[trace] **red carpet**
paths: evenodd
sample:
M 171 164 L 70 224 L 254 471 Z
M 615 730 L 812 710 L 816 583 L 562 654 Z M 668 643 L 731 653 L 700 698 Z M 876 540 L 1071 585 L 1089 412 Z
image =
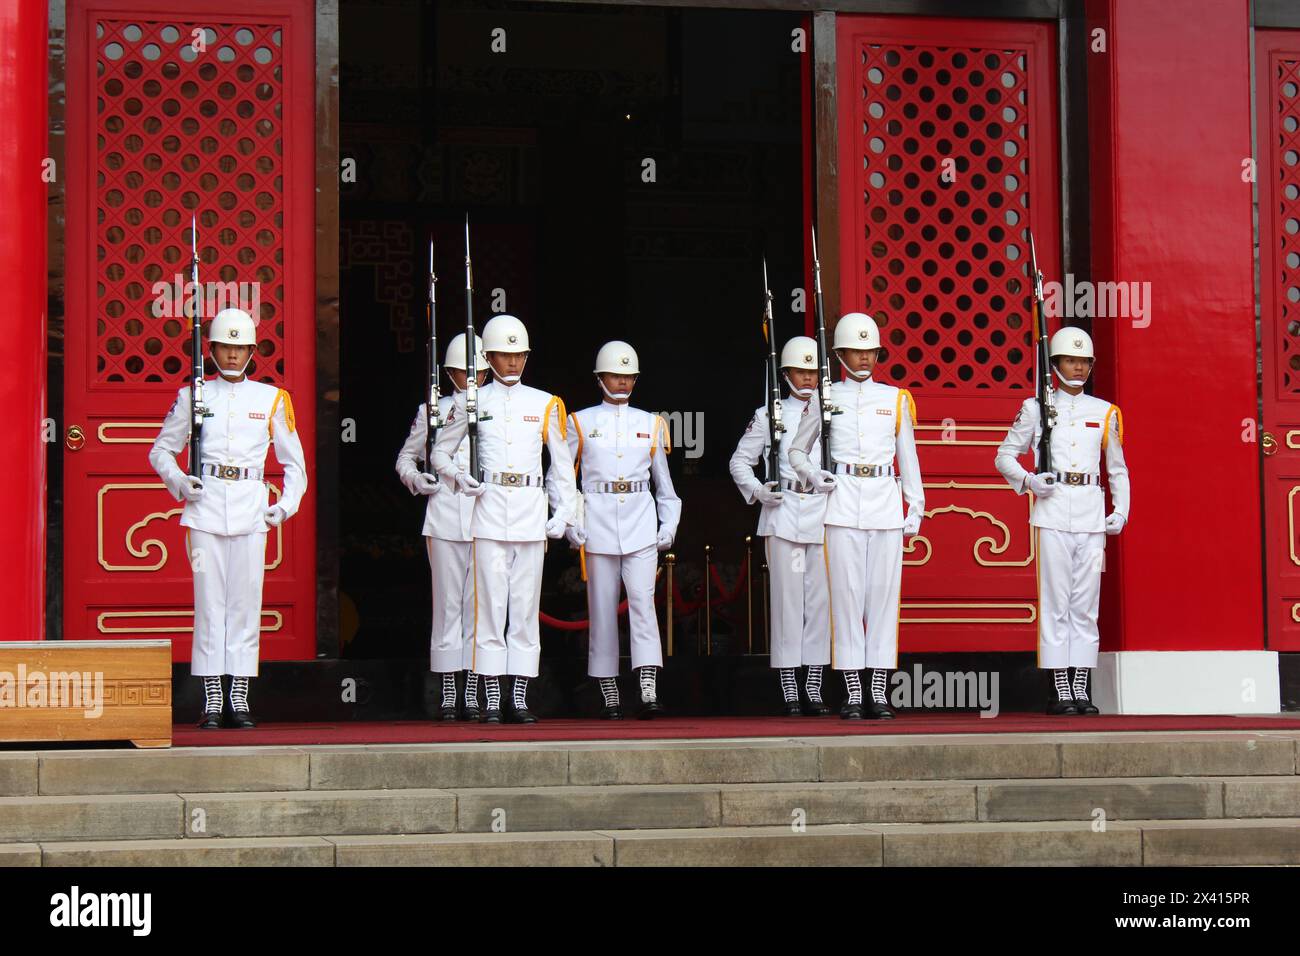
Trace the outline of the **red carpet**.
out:
M 892 721 L 843 721 L 834 716 L 822 719 L 773 717 L 668 718 L 651 721 L 626 720 L 619 722 L 552 718 L 533 725 L 492 725 L 422 721 L 335 723 L 265 724 L 253 730 L 200 731 L 188 724 L 174 726 L 173 746 L 453 743 L 540 741 L 686 739 L 721 737 L 791 737 L 882 734 L 1035 733 L 1115 731 L 1145 731 L 1300 730 L 1300 715 L 1279 717 L 1097 715 L 1090 717 L 1051 717 L 1033 714 L 1004 714 L 986 719 L 973 714 L 906 714 Z

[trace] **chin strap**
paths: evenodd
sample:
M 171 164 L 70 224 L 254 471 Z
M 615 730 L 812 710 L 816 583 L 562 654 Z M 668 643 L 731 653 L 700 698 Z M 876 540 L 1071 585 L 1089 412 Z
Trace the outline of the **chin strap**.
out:
M 606 386 L 603 380 L 598 374 L 596 378 L 601 391 L 610 399 L 614 401 L 627 401 L 630 397 L 631 392 L 621 393 L 611 392 Z
M 232 373 L 225 369 L 221 368 L 214 355 L 209 354 L 220 376 L 229 380 L 237 380 L 244 375 L 253 358 L 254 352 L 250 352 L 249 358 L 245 362 L 238 372 Z
M 512 385 L 517 383 L 521 380 L 521 375 L 502 375 L 494 371 L 494 374 L 498 380 L 507 385 Z
M 844 368 L 847 374 L 856 381 L 864 381 L 871 378 L 871 373 L 862 373 L 856 372 L 844 365 Z
M 807 401 L 813 394 L 815 388 L 810 388 L 802 389 L 795 386 L 789 377 L 787 373 L 782 373 L 790 392 L 790 394 L 802 400 Z

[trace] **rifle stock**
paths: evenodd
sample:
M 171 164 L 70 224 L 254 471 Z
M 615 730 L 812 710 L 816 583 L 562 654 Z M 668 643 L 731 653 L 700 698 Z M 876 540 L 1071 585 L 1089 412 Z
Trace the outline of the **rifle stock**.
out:
M 1048 476 L 1046 480 L 1052 482 L 1051 435 L 1056 416 L 1050 363 L 1047 321 L 1042 309 L 1043 299 L 1043 276 L 1037 265 L 1035 244 L 1031 232 L 1029 236 L 1031 259 L 1032 302 L 1031 307 L 1034 334 L 1037 340 L 1037 370 L 1036 395 L 1040 411 L 1040 436 L 1037 459 L 1037 472 Z
M 477 373 L 477 354 L 476 337 L 472 311 L 473 282 L 469 230 L 469 219 L 467 214 L 465 225 L 466 320 L 466 370 L 465 407 L 467 422 L 469 473 L 476 481 L 479 477 L 478 440 L 477 431 L 478 419 L 477 404 L 478 396 Z
M 773 324 L 772 297 L 768 283 L 765 256 L 763 261 L 764 301 L 762 328 L 768 351 L 766 366 L 769 445 L 767 467 L 767 479 L 780 483 L 780 437 L 785 429 L 782 419 L 782 410 L 779 380 L 780 379 Z
M 438 349 L 436 329 L 436 287 L 435 254 L 433 240 L 430 236 L 429 245 L 429 274 L 426 313 L 428 323 L 426 416 L 425 473 L 433 474 L 434 470 L 432 464 L 432 451 L 438 431 L 441 427 L 439 405 L 440 401 Z
M 812 229 L 812 248 L 814 271 L 814 291 L 819 374 L 819 402 L 821 418 L 821 455 L 822 469 L 828 471 L 832 470 L 832 462 L 830 449 L 830 435 L 832 408 L 830 399 L 831 395 L 831 384 L 829 358 L 827 347 L 820 273 L 820 265 L 817 249 L 815 225 Z
M 201 323 L 202 319 L 202 293 L 199 284 L 199 256 L 197 250 L 197 218 L 195 214 L 192 218 L 191 237 L 192 241 L 191 280 L 193 288 L 191 338 L 191 354 L 192 362 L 190 388 L 191 420 L 189 451 L 189 475 L 201 479 L 201 441 L 203 422 L 206 410 L 203 400 L 204 359 L 203 355 Z

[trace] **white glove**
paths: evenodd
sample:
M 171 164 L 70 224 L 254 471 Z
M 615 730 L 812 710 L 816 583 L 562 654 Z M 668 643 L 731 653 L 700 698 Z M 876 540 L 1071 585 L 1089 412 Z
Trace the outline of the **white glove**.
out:
M 548 520 L 545 529 L 546 537 L 550 539 L 558 539 L 566 535 L 566 531 L 567 523 L 563 517 L 559 515 L 555 515 Z
M 922 513 L 920 509 L 910 509 L 905 519 L 902 531 L 905 537 L 910 537 L 916 535 L 919 531 L 922 519 Z
M 783 500 L 783 496 L 776 481 L 770 481 L 755 490 L 754 497 L 764 507 L 772 507 L 779 506 Z
M 180 491 L 183 498 L 189 502 L 197 502 L 202 496 L 204 489 L 203 483 L 199 478 L 192 476 L 185 476 L 185 483 L 181 486 Z
M 460 473 L 457 477 L 457 482 L 462 493 L 470 497 L 476 497 L 480 496 L 484 493 L 485 488 L 481 482 L 466 473 Z
M 657 536 L 657 549 L 660 551 L 665 551 L 672 546 L 675 535 L 671 529 L 661 526 L 658 531 Z
M 576 550 L 584 546 L 587 539 L 587 534 L 584 528 L 576 525 L 571 525 L 566 528 L 564 535 L 569 542 L 572 548 Z
M 811 481 L 814 492 L 828 494 L 834 490 L 837 484 L 835 476 L 831 472 L 824 470 L 816 470 L 811 477 Z
M 278 505 L 272 505 L 267 508 L 264 513 L 264 521 L 271 527 L 276 527 L 280 526 L 287 516 L 283 508 Z
M 408 486 L 414 495 L 435 495 L 441 490 L 441 484 L 435 476 L 427 473 L 418 472 L 410 476 L 410 482 Z
M 1112 512 L 1105 518 L 1105 533 L 1112 536 L 1117 535 L 1121 532 L 1126 523 L 1126 517 L 1122 514 L 1118 512 Z
M 1057 484 L 1053 481 L 1048 481 L 1046 475 L 1040 474 L 1030 474 L 1026 481 L 1026 488 L 1040 498 L 1047 498 L 1054 494 L 1057 489 Z

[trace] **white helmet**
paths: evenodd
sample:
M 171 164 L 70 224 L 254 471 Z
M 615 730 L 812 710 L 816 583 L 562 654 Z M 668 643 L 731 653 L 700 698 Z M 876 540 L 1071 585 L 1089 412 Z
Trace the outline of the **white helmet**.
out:
M 780 355 L 780 365 L 782 369 L 792 368 L 810 370 L 815 370 L 819 368 L 817 360 L 817 342 L 809 336 L 795 336 L 784 345 Z
M 228 308 L 217 313 L 209 326 L 208 337 L 210 343 L 220 342 L 225 344 L 257 346 L 256 325 L 249 314 L 237 308 Z
M 1072 356 L 1095 359 L 1092 340 L 1088 333 L 1079 328 L 1071 327 L 1063 327 L 1054 334 L 1050 340 L 1049 357 L 1054 358 L 1058 356 Z
M 523 323 L 517 318 L 510 315 L 502 314 L 493 317 L 486 323 L 482 336 L 482 347 L 484 352 L 493 352 L 516 353 L 530 351 L 528 332 Z
M 631 345 L 623 341 L 615 340 L 604 344 L 598 351 L 595 362 L 594 373 L 605 373 L 639 375 L 639 363 L 637 353 Z
M 444 368 L 455 369 L 467 371 L 467 359 L 465 347 L 465 333 L 461 333 L 453 337 L 447 348 L 444 361 Z M 476 371 L 481 372 L 488 370 L 487 361 L 482 348 L 482 341 L 476 334 L 475 338 L 476 346 Z
M 865 313 L 854 312 L 842 315 L 835 327 L 833 349 L 876 349 L 880 347 L 879 330 L 873 318 Z

